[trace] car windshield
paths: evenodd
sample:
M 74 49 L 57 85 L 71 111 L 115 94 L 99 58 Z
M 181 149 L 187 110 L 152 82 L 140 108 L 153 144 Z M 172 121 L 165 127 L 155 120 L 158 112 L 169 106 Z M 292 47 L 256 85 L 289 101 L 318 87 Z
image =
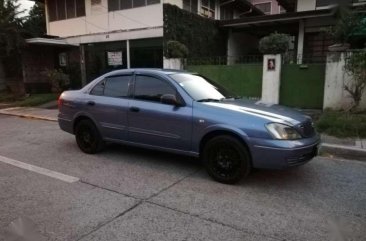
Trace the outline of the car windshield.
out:
M 203 102 L 206 101 L 219 101 L 224 99 L 237 98 L 237 96 L 218 84 L 202 76 L 198 75 L 191 74 L 185 73 L 179 73 L 170 75 L 194 100 Z

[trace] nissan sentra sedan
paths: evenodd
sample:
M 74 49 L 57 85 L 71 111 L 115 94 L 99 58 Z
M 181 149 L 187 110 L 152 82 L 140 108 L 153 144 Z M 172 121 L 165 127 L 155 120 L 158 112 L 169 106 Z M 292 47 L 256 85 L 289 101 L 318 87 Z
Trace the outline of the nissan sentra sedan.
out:
M 316 156 L 319 137 L 314 130 L 311 118 L 292 109 L 277 105 L 269 105 L 237 97 L 218 84 L 200 75 L 181 71 L 150 69 L 130 69 L 110 72 L 96 79 L 80 90 L 66 91 L 60 96 L 58 121 L 61 129 L 76 136 L 77 145 L 85 153 L 92 154 L 101 151 L 107 142 L 111 142 L 192 156 L 201 158 L 209 175 L 217 181 L 224 183 L 234 183 L 249 174 L 252 168 L 283 169 L 304 164 Z

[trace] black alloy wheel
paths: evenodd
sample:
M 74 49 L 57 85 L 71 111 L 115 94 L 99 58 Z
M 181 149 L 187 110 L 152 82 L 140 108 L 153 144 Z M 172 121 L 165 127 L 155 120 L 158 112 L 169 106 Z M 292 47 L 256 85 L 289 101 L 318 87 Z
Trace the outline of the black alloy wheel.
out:
M 246 147 L 238 139 L 231 136 L 225 135 L 215 137 L 208 141 L 204 148 L 203 153 L 203 160 L 207 171 L 210 176 L 215 180 L 219 182 L 228 184 L 232 184 L 237 182 L 250 173 L 251 167 L 250 156 L 248 152 Z

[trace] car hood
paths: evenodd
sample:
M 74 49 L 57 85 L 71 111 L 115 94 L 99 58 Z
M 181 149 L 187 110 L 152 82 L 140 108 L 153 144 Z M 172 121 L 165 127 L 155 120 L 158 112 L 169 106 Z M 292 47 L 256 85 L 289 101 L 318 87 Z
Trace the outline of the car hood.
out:
M 213 107 L 220 108 L 253 116 L 265 119 L 269 122 L 277 122 L 286 124 L 291 125 L 297 125 L 307 121 L 311 121 L 311 118 L 309 116 L 305 115 L 300 112 L 290 108 L 279 105 L 268 104 L 258 101 L 254 101 L 242 99 L 238 100 L 225 100 L 218 102 L 205 102 L 204 104 L 208 105 Z

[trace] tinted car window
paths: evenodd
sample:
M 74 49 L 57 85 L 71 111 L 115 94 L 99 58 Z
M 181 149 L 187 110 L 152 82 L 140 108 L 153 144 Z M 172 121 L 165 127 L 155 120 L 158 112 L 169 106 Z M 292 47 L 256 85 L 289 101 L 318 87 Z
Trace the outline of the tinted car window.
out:
M 112 76 L 114 77 L 109 77 L 101 81 L 91 90 L 90 94 L 94 95 L 114 97 L 128 97 L 129 81 L 131 80 L 131 76 Z
M 134 98 L 136 99 L 152 101 L 156 102 L 160 102 L 161 96 L 165 94 L 169 94 L 176 95 L 176 90 L 170 85 L 166 82 L 157 78 L 148 76 L 137 75 L 136 77 Z
M 129 83 L 131 79 L 131 76 L 115 76 L 111 77 L 107 77 L 105 85 L 104 90 L 104 96 L 115 97 L 127 97 L 128 95 Z

